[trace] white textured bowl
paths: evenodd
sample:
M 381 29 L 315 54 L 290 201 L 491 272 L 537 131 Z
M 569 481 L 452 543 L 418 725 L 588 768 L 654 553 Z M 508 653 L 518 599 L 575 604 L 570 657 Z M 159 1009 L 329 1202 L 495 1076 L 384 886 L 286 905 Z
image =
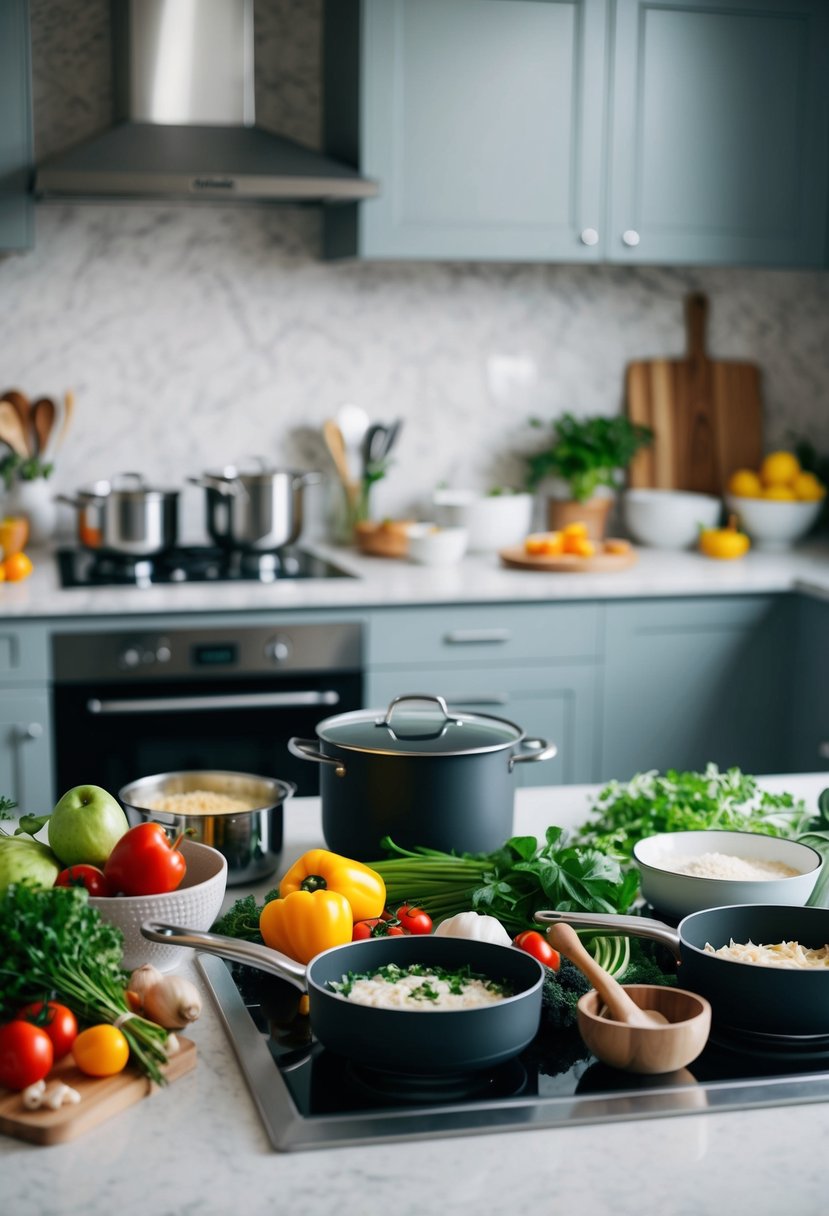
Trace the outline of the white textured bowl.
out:
M 755 548 L 763 550 L 783 550 L 789 548 L 805 536 L 816 520 L 823 504 L 823 500 L 805 501 L 786 501 L 767 499 L 757 499 L 728 495 L 726 501 L 729 511 L 736 514 L 744 531 L 748 534 Z
M 700 830 L 657 834 L 642 839 L 634 846 L 633 855 L 639 867 L 641 889 L 644 899 L 659 912 L 678 919 L 702 909 L 753 903 L 795 906 L 804 906 L 812 892 L 822 865 L 821 855 L 811 847 L 794 840 L 756 833 L 722 830 Z M 781 862 L 798 871 L 797 875 L 759 879 L 709 878 L 678 873 L 670 868 L 671 862 L 682 862 L 711 853 L 767 862 Z
M 467 547 L 470 552 L 490 552 L 521 543 L 531 530 L 534 498 L 529 493 L 507 493 L 495 495 L 484 495 L 474 490 L 436 490 L 432 499 L 437 522 L 444 526 L 465 528 L 468 534 Z
M 720 499 L 709 495 L 691 492 L 654 489 L 631 489 L 624 493 L 622 503 L 624 522 L 633 539 L 643 545 L 656 548 L 675 549 L 690 548 L 697 543 L 700 527 L 715 527 L 720 519 L 722 507 Z
M 177 890 L 166 894 L 90 898 L 89 902 L 100 914 L 102 918 L 116 926 L 124 936 L 123 968 L 130 971 L 147 962 L 161 971 L 171 970 L 179 965 L 187 948 L 153 942 L 142 935 L 141 924 L 149 919 L 202 930 L 209 930 L 219 914 L 226 887 L 227 861 L 221 853 L 209 846 L 184 838 L 179 846 L 187 865 L 185 877 Z
M 467 549 L 468 535 L 466 528 L 456 527 L 443 527 L 433 524 L 426 523 L 414 525 L 409 529 L 409 559 L 418 565 L 441 566 L 453 565 L 460 561 Z

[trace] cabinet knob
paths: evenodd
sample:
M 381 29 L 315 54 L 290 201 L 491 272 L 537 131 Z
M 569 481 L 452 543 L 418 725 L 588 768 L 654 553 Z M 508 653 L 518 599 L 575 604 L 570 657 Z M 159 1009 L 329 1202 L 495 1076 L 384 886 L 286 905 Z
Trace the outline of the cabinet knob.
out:
M 597 230 L 593 228 L 584 228 L 580 234 L 580 239 L 583 244 L 587 246 L 595 246 L 599 240 L 599 234 Z
M 629 247 L 635 247 L 639 245 L 640 241 L 640 234 L 635 230 L 630 229 L 623 232 L 622 236 L 622 240 L 625 245 Z
M 30 723 L 21 727 L 19 733 L 19 738 L 23 741 L 31 739 L 32 740 L 41 738 L 43 734 L 43 727 L 41 723 L 35 722 Z

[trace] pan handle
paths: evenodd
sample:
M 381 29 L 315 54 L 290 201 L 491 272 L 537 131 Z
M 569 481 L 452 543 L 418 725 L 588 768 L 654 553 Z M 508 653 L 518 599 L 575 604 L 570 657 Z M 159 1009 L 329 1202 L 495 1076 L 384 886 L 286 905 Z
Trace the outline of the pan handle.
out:
M 566 923 L 576 928 L 588 928 L 605 931 L 609 934 L 621 933 L 644 938 L 658 942 L 668 947 L 674 954 L 676 958 L 680 957 L 680 937 L 678 932 L 665 922 L 645 917 L 610 914 L 566 912 L 561 912 L 554 910 L 545 910 L 534 913 L 534 921 L 544 924 Z
M 334 767 L 336 777 L 345 777 L 347 770 L 341 760 L 324 755 L 314 741 L 293 737 L 288 740 L 288 748 L 291 754 L 301 759 L 306 759 Z
M 182 927 L 149 920 L 141 925 L 141 934 L 150 940 L 165 944 L 192 948 L 270 973 L 291 983 L 303 993 L 307 993 L 306 968 L 295 960 L 267 946 L 205 931 Z

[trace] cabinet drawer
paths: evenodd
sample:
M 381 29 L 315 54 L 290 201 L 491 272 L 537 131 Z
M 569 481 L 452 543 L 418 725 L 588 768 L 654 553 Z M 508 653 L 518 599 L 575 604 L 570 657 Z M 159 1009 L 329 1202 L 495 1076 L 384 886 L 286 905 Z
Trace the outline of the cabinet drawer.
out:
M 41 625 L 12 625 L 0 622 L 0 682 L 5 683 L 23 684 L 30 681 L 41 682 L 48 676 L 49 664 L 46 631 Z
M 486 664 L 522 661 L 591 659 L 599 653 L 601 610 L 596 604 L 558 604 L 523 606 L 507 605 L 464 607 L 434 607 L 383 612 L 372 616 L 369 630 L 368 653 L 370 666 L 409 666 L 423 662 L 449 664 Z

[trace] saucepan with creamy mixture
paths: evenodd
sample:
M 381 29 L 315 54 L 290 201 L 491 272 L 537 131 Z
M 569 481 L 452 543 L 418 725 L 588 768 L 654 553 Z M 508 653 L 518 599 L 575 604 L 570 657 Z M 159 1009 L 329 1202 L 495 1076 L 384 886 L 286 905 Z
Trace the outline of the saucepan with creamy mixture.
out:
M 450 937 L 418 935 L 370 939 L 331 948 L 314 957 L 307 967 L 268 947 L 212 933 L 149 922 L 141 930 L 151 940 L 188 946 L 275 974 L 308 993 L 311 1031 L 326 1048 L 358 1063 L 386 1071 L 422 1074 L 460 1073 L 488 1069 L 519 1054 L 535 1037 L 540 1019 L 544 967 L 529 954 L 514 947 Z
M 712 1007 L 715 1028 L 777 1036 L 829 1036 L 829 908 L 790 905 L 744 904 L 704 909 L 684 917 L 676 927 L 644 916 L 623 916 L 542 911 L 534 916 L 542 925 L 563 921 L 579 928 L 595 928 L 611 933 L 625 933 L 658 941 L 670 948 L 678 959 L 681 986 L 707 998 Z

